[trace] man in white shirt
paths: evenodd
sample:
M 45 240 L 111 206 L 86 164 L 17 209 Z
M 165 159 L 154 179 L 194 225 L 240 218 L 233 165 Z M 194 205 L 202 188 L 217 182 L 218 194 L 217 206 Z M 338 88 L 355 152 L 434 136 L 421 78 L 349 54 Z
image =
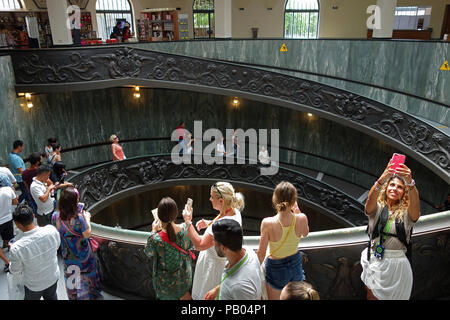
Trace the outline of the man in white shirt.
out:
M 32 208 L 27 205 L 19 205 L 13 214 L 13 219 L 15 224 L 20 230 L 24 232 L 23 237 L 11 245 L 10 252 L 10 272 L 18 283 L 23 283 L 25 291 L 25 300 L 38 300 L 42 297 L 46 300 L 57 300 L 57 284 L 60 274 L 57 257 L 57 251 L 60 245 L 60 235 L 54 226 L 50 225 L 43 227 L 34 226 L 33 220 L 34 216 Z
M 215 222 L 212 226 L 214 237 L 215 249 L 219 257 L 226 257 L 228 262 L 223 273 L 221 283 L 205 295 L 205 300 L 210 300 L 214 299 L 221 300 L 260 300 L 262 292 L 262 278 L 259 260 L 255 252 L 250 249 L 246 249 L 242 247 L 243 239 L 243 232 L 241 226 L 237 221 L 230 219 L 223 219 Z
M 36 176 L 34 177 L 30 187 L 30 191 L 33 198 L 37 205 L 37 222 L 40 227 L 51 224 L 51 219 L 55 206 L 55 201 L 52 195 L 52 191 L 56 189 L 55 185 L 50 183 L 49 179 L 51 172 L 51 168 L 46 165 L 42 165 L 37 168 Z
M 30 187 L 30 191 L 33 198 L 37 205 L 37 213 L 36 217 L 38 225 L 42 227 L 46 225 L 51 224 L 52 215 L 56 206 L 55 200 L 52 195 L 52 191 L 58 188 L 62 188 L 74 185 L 71 183 L 58 184 L 60 183 L 53 184 L 49 178 L 52 170 L 49 166 L 44 164 L 44 165 L 39 166 L 36 172 L 36 175 L 33 179 Z
M 0 235 L 3 240 L 3 248 L 7 247 L 10 240 L 14 238 L 14 231 L 12 219 L 11 208 L 12 205 L 18 205 L 18 198 L 15 192 L 9 185 L 9 180 L 0 180 Z M 3 271 L 8 272 L 9 262 L 2 249 L 0 249 L 0 257 L 4 262 L 5 266 Z

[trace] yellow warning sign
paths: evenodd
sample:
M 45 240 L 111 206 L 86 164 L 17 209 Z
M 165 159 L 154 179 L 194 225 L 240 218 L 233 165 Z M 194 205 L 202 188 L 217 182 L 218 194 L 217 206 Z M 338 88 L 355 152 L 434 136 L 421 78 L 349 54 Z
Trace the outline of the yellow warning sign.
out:
M 441 66 L 440 70 L 446 71 L 450 71 L 450 67 L 448 61 L 445 61 L 443 65 Z
M 282 48 L 281 46 L 280 52 L 287 52 L 288 50 L 285 43 L 283 43 Z

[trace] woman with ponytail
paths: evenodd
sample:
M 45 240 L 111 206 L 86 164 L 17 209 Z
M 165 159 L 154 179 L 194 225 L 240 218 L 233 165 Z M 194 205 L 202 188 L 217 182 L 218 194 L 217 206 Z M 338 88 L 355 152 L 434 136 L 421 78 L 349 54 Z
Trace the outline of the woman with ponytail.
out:
M 277 213 L 275 216 L 264 218 L 261 224 L 260 241 L 259 247 L 257 253 L 261 264 L 266 256 L 267 247 L 269 247 L 269 253 L 267 257 L 265 266 L 267 295 L 269 300 L 279 300 L 281 292 L 284 286 L 292 281 L 304 281 L 304 275 L 301 255 L 298 246 L 300 239 L 307 236 L 309 231 L 307 216 L 300 212 L 297 203 L 297 191 L 291 183 L 283 181 L 276 186 L 273 194 L 272 201 L 274 207 Z
M 244 196 L 240 193 L 236 193 L 232 185 L 226 182 L 218 182 L 210 188 L 210 199 L 213 209 L 218 210 L 219 214 L 212 220 L 208 220 L 202 219 L 196 223 L 196 229 L 192 224 L 192 211 L 184 210 L 183 217 L 188 228 L 189 235 L 195 247 L 200 253 L 196 265 L 193 283 L 192 294 L 192 299 L 198 300 L 214 298 L 207 295 L 208 291 L 214 288 L 220 283 L 223 270 L 226 264 L 226 259 L 218 256 L 214 247 L 214 239 L 212 229 L 212 225 L 215 221 L 223 219 L 231 219 L 236 220 L 242 227 L 242 220 L 240 211 L 244 209 Z M 206 228 L 205 233 L 201 236 L 196 232 Z
M 178 214 L 178 209 L 174 199 L 167 197 L 161 200 L 158 205 L 158 217 L 162 225 L 162 230 L 158 232 L 159 226 L 159 222 L 155 220 L 152 225 L 152 231 L 146 245 L 144 252 L 147 256 L 151 257 L 153 262 L 153 286 L 158 300 L 190 300 L 190 290 L 192 283 L 192 267 L 191 260 L 193 256 L 190 251 L 191 243 L 187 233 L 187 228 L 186 224 L 175 224 L 175 220 Z

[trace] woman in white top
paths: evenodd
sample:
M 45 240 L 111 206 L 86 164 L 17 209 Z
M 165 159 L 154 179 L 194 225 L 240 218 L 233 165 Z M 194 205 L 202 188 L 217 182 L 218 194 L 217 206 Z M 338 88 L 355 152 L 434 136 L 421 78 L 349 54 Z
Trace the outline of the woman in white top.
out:
M 220 283 L 222 273 L 226 263 L 226 259 L 218 256 L 214 247 L 214 239 L 212 231 L 212 226 L 213 222 L 223 219 L 234 219 L 242 226 L 242 220 L 240 212 L 244 207 L 244 199 L 242 193 L 235 193 L 233 186 L 229 183 L 225 182 L 218 182 L 211 187 L 210 194 L 210 200 L 214 209 L 219 211 L 219 215 L 215 219 L 211 221 L 203 219 L 197 222 L 196 227 L 199 231 L 206 228 L 205 232 L 201 237 L 197 232 L 195 228 L 191 227 L 192 223 L 192 211 L 184 210 L 183 215 L 184 220 L 188 228 L 188 233 L 191 240 L 195 247 L 200 253 L 197 261 L 193 280 L 192 297 L 195 300 L 203 300 L 207 292 L 212 289 Z
M 259 160 L 261 164 L 265 165 L 270 163 L 270 159 L 267 151 L 264 145 L 261 148 L 261 149 L 258 156 L 258 160 Z
M 215 154 L 217 156 L 225 156 L 226 154 L 224 143 L 224 139 L 225 138 L 221 137 L 221 141 L 219 143 L 218 142 L 216 147 Z
M 406 236 L 406 241 L 409 242 L 411 230 L 414 224 L 420 218 L 420 203 L 419 194 L 411 175 L 411 170 L 402 163 L 395 171 L 390 161 L 384 172 L 371 189 L 365 205 L 365 209 L 369 220 L 369 229 L 370 233 L 378 227 L 377 222 L 383 210 L 387 205 L 388 213 L 388 219 L 384 230 L 378 231 L 384 233 L 382 242 L 379 236 L 371 240 L 371 250 L 368 260 L 367 248 L 361 253 L 361 263 L 363 270 L 361 278 L 367 288 L 367 300 L 408 300 L 411 294 L 413 282 L 412 268 L 405 254 L 407 248 L 398 238 L 399 233 L 396 226 L 401 227 L 402 223 Z

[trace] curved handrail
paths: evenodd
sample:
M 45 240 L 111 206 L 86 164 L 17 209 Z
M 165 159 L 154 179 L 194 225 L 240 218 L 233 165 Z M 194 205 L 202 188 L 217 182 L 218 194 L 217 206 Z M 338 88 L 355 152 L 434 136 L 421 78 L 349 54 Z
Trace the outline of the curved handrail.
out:
M 363 204 L 347 194 L 326 183 L 315 179 L 293 170 L 278 166 L 278 173 L 272 176 L 262 176 L 260 172 L 261 165 L 251 164 L 237 164 L 233 166 L 225 164 L 181 164 L 177 165 L 171 162 L 169 154 L 158 154 L 160 155 L 142 156 L 131 158 L 121 161 L 115 161 L 97 166 L 75 175 L 68 179 L 79 189 L 80 199 L 93 214 L 116 199 L 126 197 L 130 191 L 139 192 L 152 189 L 157 186 L 175 184 L 181 181 L 192 183 L 199 183 L 199 181 L 215 181 L 219 180 L 228 181 L 241 185 L 251 186 L 263 190 L 271 190 L 282 180 L 291 181 L 298 191 L 298 196 L 305 202 L 323 212 L 350 225 L 360 225 L 366 222 Z
M 379 177 L 376 175 L 363 169 L 349 165 L 349 164 L 320 155 L 288 147 L 278 146 L 278 149 L 307 155 L 331 162 L 365 174 L 376 179 Z M 65 153 L 90 148 L 104 146 L 109 146 L 111 142 L 99 142 L 90 144 L 66 148 L 61 151 L 61 153 Z M 353 185 L 365 190 L 370 188 L 350 180 L 346 177 L 341 177 L 322 169 L 322 172 L 328 176 L 345 182 Z M 170 141 L 170 137 L 152 137 L 148 138 L 126 139 L 121 140 L 121 143 L 130 143 L 146 141 Z M 112 160 L 108 160 L 104 161 L 101 161 L 90 164 L 67 169 L 70 171 L 78 171 L 78 170 L 102 165 L 110 162 Z M 314 170 L 319 172 L 318 168 L 314 168 L 303 165 L 301 166 L 297 164 L 283 161 L 279 161 L 279 164 L 286 165 L 297 168 L 302 169 Z M 422 197 L 421 201 L 433 208 L 434 204 L 428 200 Z M 271 144 L 267 143 L 267 147 L 271 147 Z M 246 141 L 246 147 L 250 143 Z M 163 155 L 163 152 L 159 153 Z
M 297 149 L 281 146 L 276 146 L 281 150 L 294 152 L 303 154 L 321 159 L 332 162 L 357 171 L 368 175 L 377 179 L 376 175 L 363 169 L 350 165 L 347 163 L 324 156 L 310 152 L 304 151 Z M 99 142 L 95 143 L 72 147 L 62 149 L 61 153 L 65 153 L 90 148 L 102 146 L 109 146 L 112 142 Z M 122 139 L 120 143 L 129 143 L 145 141 L 171 141 L 171 137 L 150 137 L 148 138 Z M 87 167 L 92 165 L 87 165 L 85 166 L 72 168 L 68 170 L 75 170 Z M 287 162 L 280 162 L 281 163 L 296 166 L 296 164 L 292 164 Z M 272 147 L 271 143 L 267 143 L 267 147 Z M 246 146 L 251 144 L 246 141 Z M 339 176 L 335 178 L 340 178 Z M 342 179 L 345 180 L 345 178 Z
M 365 226 L 354 227 L 313 232 L 309 233 L 307 237 L 300 240 L 299 249 L 306 249 L 353 245 L 367 243 L 368 239 Z M 92 233 L 100 238 L 115 241 L 142 246 L 145 246 L 147 240 L 151 232 L 122 229 L 91 223 L 92 227 Z M 438 213 L 432 214 L 420 217 L 414 227 L 413 236 L 417 236 L 439 231 L 450 230 L 450 210 Z M 257 249 L 259 244 L 259 236 L 244 236 L 244 244 L 250 248 Z

